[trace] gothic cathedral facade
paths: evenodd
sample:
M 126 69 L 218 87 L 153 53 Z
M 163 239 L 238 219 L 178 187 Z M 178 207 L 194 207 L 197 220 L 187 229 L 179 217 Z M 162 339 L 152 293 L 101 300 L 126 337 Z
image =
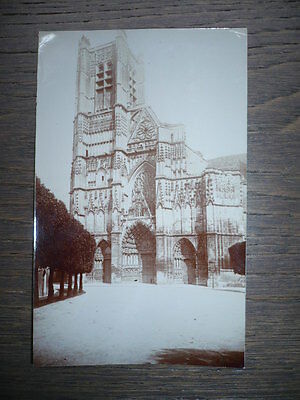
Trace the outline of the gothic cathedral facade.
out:
M 211 286 L 214 278 L 222 270 L 231 269 L 228 248 L 233 244 L 245 239 L 246 219 L 246 184 L 245 163 L 236 158 L 205 160 L 201 153 L 190 148 L 186 143 L 186 134 L 184 126 L 161 122 L 144 100 L 144 72 L 142 60 L 135 57 L 129 48 L 124 34 L 119 34 L 113 42 L 92 48 L 87 38 L 83 36 L 79 42 L 77 76 L 76 111 L 74 122 L 73 154 L 70 195 L 70 211 L 95 238 L 97 245 L 94 267 L 103 282 L 111 283 L 128 281 L 150 283 L 185 283 Z

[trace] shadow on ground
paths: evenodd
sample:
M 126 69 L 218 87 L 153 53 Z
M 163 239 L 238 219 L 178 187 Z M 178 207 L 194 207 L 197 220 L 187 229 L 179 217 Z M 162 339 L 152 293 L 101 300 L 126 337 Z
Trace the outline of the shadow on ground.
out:
M 167 349 L 162 351 L 155 354 L 153 358 L 158 364 L 168 364 L 195 365 L 202 366 L 223 367 L 244 368 L 244 352 L 232 351 L 212 351 L 193 349 Z
M 67 294 L 67 290 L 64 291 L 64 295 L 62 298 L 59 293 L 60 292 L 55 293 L 52 298 L 48 299 L 50 298 L 45 297 L 44 299 L 40 299 L 34 306 L 34 308 L 38 308 L 50 304 L 66 300 L 79 296 L 86 293 L 84 290 L 79 291 L 75 292 L 71 292 L 71 294 Z

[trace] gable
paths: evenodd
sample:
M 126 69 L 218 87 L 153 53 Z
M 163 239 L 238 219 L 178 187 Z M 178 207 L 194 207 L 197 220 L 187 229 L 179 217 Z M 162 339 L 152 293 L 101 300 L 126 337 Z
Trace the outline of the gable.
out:
M 148 109 L 144 108 L 134 114 L 131 119 L 131 134 L 128 143 L 136 143 L 140 142 L 157 140 L 158 126 L 157 120 L 155 122 L 155 117 L 150 113 Z

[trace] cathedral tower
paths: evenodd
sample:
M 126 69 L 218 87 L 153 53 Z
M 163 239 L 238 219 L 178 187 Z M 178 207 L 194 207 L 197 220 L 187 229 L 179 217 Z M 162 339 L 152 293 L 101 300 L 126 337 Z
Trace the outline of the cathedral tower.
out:
M 198 152 L 187 146 L 185 127 L 181 124 L 162 123 L 149 106 L 144 105 L 144 71 L 143 62 L 135 57 L 128 47 L 125 33 L 120 32 L 114 41 L 93 48 L 85 35 L 80 39 L 78 49 L 75 115 L 73 129 L 73 152 L 70 195 L 70 211 L 96 239 L 95 268 L 101 281 L 108 282 L 128 281 L 150 283 L 169 283 L 212 284 L 215 274 L 229 267 L 228 247 L 244 238 L 243 205 L 243 178 L 239 169 L 223 168 L 223 160 L 211 164 Z

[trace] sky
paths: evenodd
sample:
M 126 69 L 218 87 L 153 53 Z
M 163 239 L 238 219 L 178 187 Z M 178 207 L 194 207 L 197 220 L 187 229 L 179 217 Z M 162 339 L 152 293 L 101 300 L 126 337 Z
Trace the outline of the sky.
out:
M 126 30 L 127 41 L 132 53 L 144 59 L 145 75 L 145 103 L 151 107 L 161 122 L 173 124 L 180 123 L 185 124 L 187 143 L 192 149 L 201 152 L 206 159 L 247 152 L 247 36 L 246 29 L 234 29 L 168 29 Z M 97 31 L 40 32 L 38 67 L 38 78 L 36 132 L 36 174 L 53 193 L 69 207 L 70 176 L 72 157 L 73 123 L 75 112 L 75 98 L 78 42 L 83 34 L 90 39 L 91 47 L 113 41 L 119 32 L 117 30 Z

